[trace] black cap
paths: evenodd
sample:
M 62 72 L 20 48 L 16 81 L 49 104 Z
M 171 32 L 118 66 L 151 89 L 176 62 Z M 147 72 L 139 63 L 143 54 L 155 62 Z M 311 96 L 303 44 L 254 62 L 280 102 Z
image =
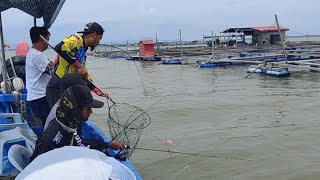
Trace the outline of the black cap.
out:
M 91 91 L 87 86 L 81 85 L 75 85 L 71 87 L 72 89 L 72 91 L 76 101 L 79 108 L 84 107 L 99 108 L 103 107 L 104 103 L 100 101 L 93 99 L 92 94 L 91 96 Z
M 102 26 L 95 22 L 91 22 L 87 24 L 85 25 L 87 26 L 85 26 L 83 31 L 76 32 L 79 33 L 96 33 L 103 34 L 104 32 L 104 28 L 103 30 Z
M 81 75 L 74 73 L 69 73 L 71 74 L 67 74 L 62 77 L 60 81 L 60 92 L 61 94 L 67 89 L 72 86 L 77 84 L 86 86 L 88 84 L 82 79 Z

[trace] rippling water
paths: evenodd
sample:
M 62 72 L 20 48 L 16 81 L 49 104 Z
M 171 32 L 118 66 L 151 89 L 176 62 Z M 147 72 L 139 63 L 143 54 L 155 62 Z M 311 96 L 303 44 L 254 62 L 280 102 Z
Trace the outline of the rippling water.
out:
M 88 60 L 89 71 L 98 86 L 109 92 L 115 102 L 126 102 L 146 109 L 161 98 L 168 96 L 147 112 L 151 117 L 152 122 L 143 132 L 137 147 L 166 150 L 170 147 L 164 141 L 171 138 L 175 145 L 172 150 L 199 154 L 215 155 L 217 158 L 135 150 L 131 160 L 144 179 L 239 179 L 243 180 L 254 179 L 320 179 L 320 142 L 319 99 L 319 89 L 320 85 L 319 74 L 297 72 L 286 78 L 271 77 L 254 74 L 245 79 L 247 66 L 241 66 L 210 69 L 201 69 L 195 68 L 196 64 L 182 65 L 160 65 L 156 62 L 136 62 L 142 76 L 144 87 L 143 87 L 137 70 L 133 62 L 122 59 L 114 60 L 94 58 Z M 107 105 L 102 109 L 95 110 L 91 118 L 98 126 L 108 134 L 107 117 Z

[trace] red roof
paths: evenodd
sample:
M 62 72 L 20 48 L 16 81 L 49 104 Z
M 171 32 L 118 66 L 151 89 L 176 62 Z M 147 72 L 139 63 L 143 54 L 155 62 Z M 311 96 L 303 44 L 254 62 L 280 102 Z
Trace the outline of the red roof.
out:
M 156 43 L 152 40 L 143 40 L 138 43 L 141 44 L 139 43 L 148 44 L 151 45 L 149 44 L 154 44 Z
M 250 28 L 260 31 L 264 32 L 262 31 L 278 31 L 278 27 L 276 26 L 260 26 L 256 27 L 252 27 Z M 289 29 L 282 27 L 280 27 L 280 30 L 283 31 L 288 31 Z

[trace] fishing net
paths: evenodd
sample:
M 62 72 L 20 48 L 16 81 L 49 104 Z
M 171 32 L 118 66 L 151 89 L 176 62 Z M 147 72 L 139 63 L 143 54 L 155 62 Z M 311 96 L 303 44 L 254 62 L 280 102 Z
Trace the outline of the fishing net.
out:
M 142 132 L 144 128 L 146 128 L 151 122 L 150 116 L 143 110 L 135 106 L 125 103 L 114 103 L 109 109 L 109 115 L 107 120 L 111 136 L 113 140 L 118 140 L 126 145 L 132 147 L 128 151 L 128 157 L 131 156 L 138 142 Z

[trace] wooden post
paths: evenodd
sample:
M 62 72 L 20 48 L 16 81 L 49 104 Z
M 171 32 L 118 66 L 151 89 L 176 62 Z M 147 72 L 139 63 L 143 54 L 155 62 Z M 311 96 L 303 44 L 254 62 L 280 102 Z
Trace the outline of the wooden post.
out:
M 229 34 L 228 30 L 229 30 L 227 25 L 227 46 L 229 46 Z
M 282 48 L 286 63 L 287 63 L 288 59 L 287 61 L 287 55 L 285 51 L 284 44 L 281 34 L 281 32 L 278 20 L 277 16 L 275 13 L 275 18 L 278 29 L 278 31 L 281 43 Z
M 219 44 L 219 48 L 222 42 L 222 33 L 220 32 Z
M 129 49 L 129 41 L 127 39 L 127 52 Z
M 214 49 L 215 43 L 214 38 L 215 40 L 213 31 L 211 31 L 212 47 L 212 53 L 211 57 L 213 58 L 214 54 Z
M 181 59 L 183 59 L 183 55 L 182 44 L 182 39 L 181 35 L 182 37 L 181 33 L 181 29 L 179 29 L 180 45 L 181 55 Z
M 217 37 L 216 33 L 214 33 L 214 37 L 215 37 L 214 41 L 216 46 L 218 47 L 217 41 L 218 37 Z
M 1 70 L 1 72 L 3 80 L 6 84 L 5 89 L 8 92 L 10 90 L 6 80 L 10 77 L 5 76 L 7 75 L 6 63 L 5 60 L 4 42 L 3 31 L 2 16 L 2 12 L 0 12 L 0 38 L 1 54 L 1 58 L 0 58 L 2 66 L 1 67 L 2 72 Z
M 203 33 L 203 46 L 202 47 L 204 48 L 205 39 L 204 35 L 205 36 Z
M 113 46 L 114 44 L 112 40 L 111 42 L 111 47 L 112 45 L 111 49 L 111 53 L 112 55 L 114 50 Z
M 156 55 L 159 56 L 159 49 L 158 40 L 157 33 L 155 33 L 156 41 Z

